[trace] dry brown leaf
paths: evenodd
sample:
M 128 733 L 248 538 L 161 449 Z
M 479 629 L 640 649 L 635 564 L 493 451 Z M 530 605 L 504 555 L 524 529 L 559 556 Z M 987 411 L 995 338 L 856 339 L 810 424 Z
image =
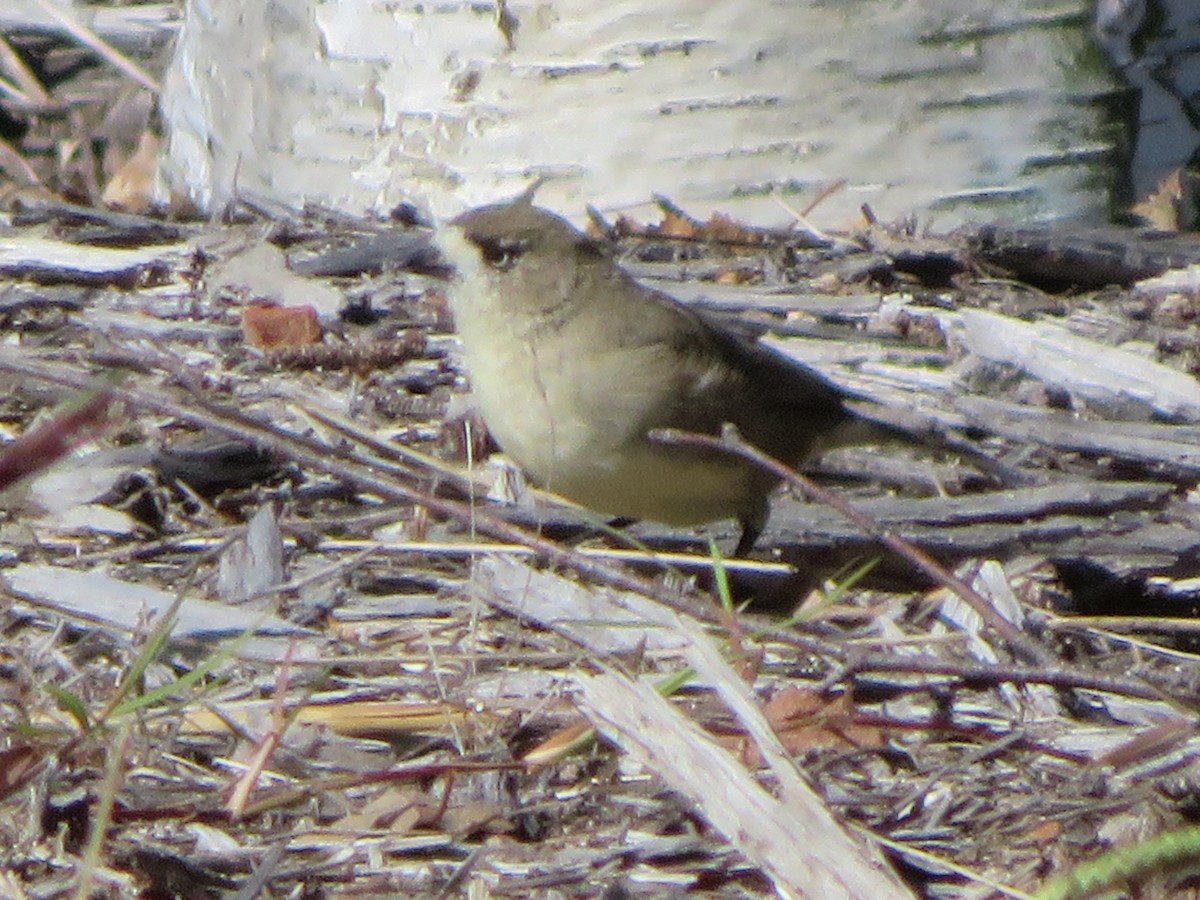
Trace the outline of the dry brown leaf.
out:
M 45 753 L 43 749 L 26 744 L 19 744 L 0 752 L 0 794 L 7 794 L 10 789 L 25 782 L 28 775 L 40 766 L 45 757 Z
M 1026 832 L 1027 837 L 1029 842 L 1035 845 L 1044 845 L 1051 844 L 1059 839 L 1063 831 L 1063 826 L 1061 822 L 1054 820 L 1047 820 L 1036 824 Z
M 613 225 L 613 231 L 619 237 L 625 237 L 645 234 L 646 230 L 645 226 L 631 217 L 625 214 L 620 214 Z
M 789 753 L 795 754 L 814 749 L 848 749 L 883 746 L 886 738 L 881 728 L 860 723 L 852 699 L 848 694 L 840 696 L 831 702 L 826 702 L 820 692 L 798 687 L 787 687 L 776 694 L 764 705 L 763 711 Z
M 813 717 L 827 711 L 831 705 L 818 691 L 789 686 L 773 695 L 763 706 L 763 711 L 774 728 L 785 727 L 791 720 Z
M 1172 232 L 1180 230 L 1182 205 L 1186 197 L 1183 168 L 1179 167 L 1170 172 L 1160 180 L 1153 191 L 1130 208 L 1132 214 L 1157 230 Z
M 148 130 L 142 133 L 137 146 L 132 154 L 117 170 L 105 188 L 101 197 L 103 204 L 112 209 L 141 214 L 151 211 L 155 204 L 155 190 L 160 142 L 157 136 Z
M 749 267 L 732 267 L 720 270 L 715 276 L 714 281 L 719 284 L 732 285 L 742 285 L 754 282 L 761 276 L 757 269 Z
M 696 237 L 698 232 L 693 224 L 675 213 L 666 213 L 657 229 L 658 234 L 665 237 L 692 239 Z
M 756 243 L 759 239 L 757 234 L 727 214 L 719 212 L 714 212 L 704 226 L 704 233 L 707 238 L 721 242 L 732 243 Z
M 242 317 L 242 327 L 245 340 L 251 346 L 259 348 L 291 347 L 315 344 L 321 340 L 321 328 L 316 310 L 312 306 L 284 307 L 262 303 L 255 303 L 245 308 Z

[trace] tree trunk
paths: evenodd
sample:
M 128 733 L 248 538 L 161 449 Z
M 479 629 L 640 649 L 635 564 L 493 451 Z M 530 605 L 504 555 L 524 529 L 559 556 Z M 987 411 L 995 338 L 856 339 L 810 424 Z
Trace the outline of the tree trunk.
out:
M 821 186 L 845 177 L 849 182 L 816 213 L 821 224 L 842 225 L 867 202 L 882 219 L 929 211 L 942 227 L 966 220 L 1107 216 L 1106 168 L 1113 141 L 1098 100 L 1113 84 L 1090 42 L 1088 0 L 1061 0 L 1032 14 L 1023 0 L 555 0 L 496 3 L 404 0 L 191 0 L 163 97 L 171 180 L 207 208 L 238 195 L 260 195 L 292 205 L 310 200 L 357 212 L 411 201 L 440 213 L 518 192 L 539 174 L 551 177 L 538 200 L 576 216 L 590 202 L 605 210 L 631 210 L 661 192 L 701 216 L 716 207 L 769 223 L 786 217 L 770 194 L 802 208 Z

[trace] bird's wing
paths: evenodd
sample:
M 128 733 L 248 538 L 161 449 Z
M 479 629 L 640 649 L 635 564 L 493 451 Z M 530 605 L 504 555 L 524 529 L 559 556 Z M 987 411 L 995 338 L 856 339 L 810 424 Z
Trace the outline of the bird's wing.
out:
M 836 419 L 846 415 L 843 399 L 860 399 L 810 367 L 760 343 L 752 330 L 714 314 L 692 308 L 659 291 L 651 291 L 649 301 L 663 311 L 657 318 L 662 324 L 644 334 L 647 340 L 666 340 L 674 342 L 678 352 L 694 359 L 694 368 L 689 374 L 694 378 L 714 377 L 711 372 L 713 358 L 719 359 L 731 374 L 733 382 L 726 387 L 736 390 L 752 390 L 762 402 L 793 408 L 807 417 Z

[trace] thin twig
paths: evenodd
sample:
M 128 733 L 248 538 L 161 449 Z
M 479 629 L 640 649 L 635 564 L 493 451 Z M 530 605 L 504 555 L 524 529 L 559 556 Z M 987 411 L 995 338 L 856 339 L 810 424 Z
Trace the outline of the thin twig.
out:
M 45 13 L 58 22 L 67 33 L 80 43 L 89 48 L 116 69 L 156 95 L 161 92 L 161 84 L 138 65 L 60 8 L 47 0 L 38 0 L 39 5 Z
M 185 406 L 173 395 L 156 387 L 111 386 L 109 395 L 134 407 L 168 415 L 205 429 L 256 445 L 306 467 L 343 480 L 360 490 L 392 501 L 425 507 L 432 513 L 467 525 L 473 520 L 480 531 L 500 540 L 520 544 L 533 550 L 537 557 L 549 564 L 570 568 L 585 578 L 616 589 L 642 594 L 676 611 L 709 623 L 717 621 L 716 611 L 696 600 L 673 594 L 652 581 L 584 557 L 568 548 L 456 500 L 440 497 L 379 473 L 374 466 L 362 461 L 343 448 L 329 446 L 313 438 L 288 432 L 240 411 L 214 403 L 202 396 L 198 387 L 191 393 L 192 406 Z M 0 370 L 78 389 L 94 384 L 94 376 L 77 369 L 31 360 L 13 350 L 0 349 Z
M 32 70 L 15 51 L 5 37 L 0 34 L 0 69 L 9 75 L 15 83 L 13 89 L 17 98 L 25 105 L 44 109 L 52 105 L 52 100 Z
M 0 170 L 6 170 L 14 175 L 19 174 L 25 178 L 29 186 L 43 186 L 43 181 L 22 154 L 12 147 L 8 141 L 0 139 Z
M 1144 700 L 1165 701 L 1173 700 L 1162 689 L 1141 680 L 1074 670 L 1052 665 L 1045 668 L 1029 668 L 990 663 L 985 665 L 942 660 L 926 656 L 908 657 L 883 654 L 855 659 L 850 667 L 853 673 L 881 673 L 914 674 L 952 678 L 968 685 L 995 685 L 1006 683 L 1019 685 L 1040 684 L 1066 690 L 1079 689 L 1115 694 Z M 930 689 L 935 685 L 923 684 L 919 688 Z
M 816 196 L 799 212 L 802 219 L 806 219 L 822 203 L 829 197 L 836 193 L 840 192 L 848 182 L 846 178 L 839 178 L 823 186 L 818 192 Z
M 951 573 L 922 550 L 884 527 L 835 493 L 822 487 L 730 433 L 717 437 L 669 429 L 659 429 L 651 433 L 652 439 L 668 445 L 697 447 L 737 455 L 773 474 L 793 487 L 804 497 L 835 509 L 882 545 L 910 563 L 919 571 L 953 592 L 980 615 L 984 622 L 1006 641 L 1027 661 L 1046 665 L 1052 663 L 1054 658 L 1045 648 L 1033 641 L 1016 626 L 998 613 L 990 602 L 964 581 Z

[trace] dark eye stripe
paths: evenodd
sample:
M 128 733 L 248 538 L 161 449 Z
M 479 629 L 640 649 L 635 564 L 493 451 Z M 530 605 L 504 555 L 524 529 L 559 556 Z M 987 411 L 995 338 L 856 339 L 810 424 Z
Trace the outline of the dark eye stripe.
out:
M 528 242 L 508 239 L 475 238 L 474 241 L 479 247 L 484 260 L 488 265 L 501 270 L 510 269 L 529 248 Z

